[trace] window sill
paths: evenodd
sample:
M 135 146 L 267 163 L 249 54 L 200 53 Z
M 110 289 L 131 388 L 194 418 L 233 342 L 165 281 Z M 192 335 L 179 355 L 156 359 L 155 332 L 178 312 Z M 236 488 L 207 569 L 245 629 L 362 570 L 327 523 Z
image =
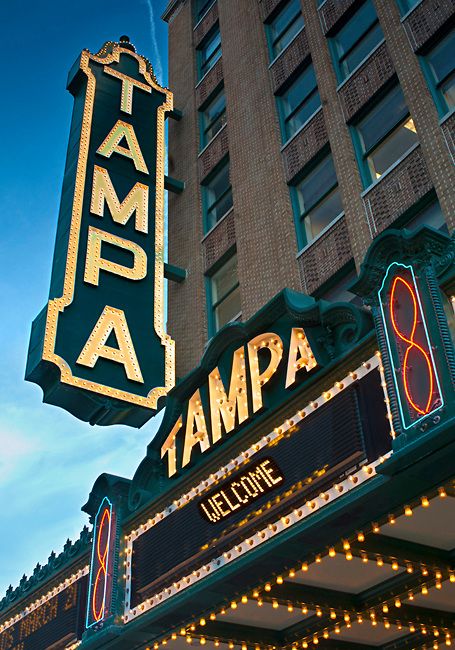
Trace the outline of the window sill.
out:
M 383 38 L 369 53 L 349 74 L 343 81 L 339 83 L 336 89 L 338 93 L 343 87 L 359 70 L 385 42 L 385 38 Z
M 447 112 L 439 121 L 439 125 L 442 126 L 448 119 L 454 115 L 455 111 L 455 106 Z
M 296 255 L 296 260 L 306 251 L 310 248 L 325 234 L 336 224 L 343 218 L 345 213 L 343 211 L 333 219 L 333 221 L 328 224 L 317 236 L 303 247 Z
M 308 119 L 299 128 L 280 148 L 280 152 L 283 152 L 294 139 L 304 130 L 315 116 L 321 111 L 322 111 L 322 105 L 314 111 L 312 115 L 310 115 Z
M 232 213 L 234 209 L 233 205 L 229 210 L 225 212 L 221 218 L 211 227 L 203 237 L 200 242 L 203 243 L 209 236 L 219 225 L 222 222 Z
M 193 29 L 194 32 L 199 26 L 208 14 L 217 0 L 213 0 L 213 1 L 207 9 L 202 16 L 194 26 Z
M 408 156 L 420 146 L 420 142 L 416 142 L 392 165 L 377 179 L 370 184 L 366 189 L 361 192 L 361 197 L 363 198 L 386 177 L 395 170 L 397 166 L 401 164 Z
M 218 62 L 218 61 L 222 60 L 222 54 L 219 59 L 217 59 L 213 65 L 211 67 L 203 76 L 197 83 L 195 87 L 195 90 L 200 86 L 205 79 L 213 69 Z
M 198 154 L 198 159 L 206 150 L 219 135 L 225 128 L 227 126 L 227 122 L 225 122 L 221 128 L 219 130 L 208 142 L 200 151 Z
M 292 38 L 282 51 L 269 63 L 268 67 L 269 71 L 279 58 L 281 58 L 291 45 L 301 33 L 305 28 L 304 24 L 301 28 Z
M 409 16 L 412 13 L 416 10 L 418 6 L 422 4 L 423 0 L 419 0 L 416 5 L 406 12 L 401 18 L 401 22 L 405 21 Z
M 325 3 L 326 5 L 327 0 L 323 0 L 317 8 L 318 12 Z

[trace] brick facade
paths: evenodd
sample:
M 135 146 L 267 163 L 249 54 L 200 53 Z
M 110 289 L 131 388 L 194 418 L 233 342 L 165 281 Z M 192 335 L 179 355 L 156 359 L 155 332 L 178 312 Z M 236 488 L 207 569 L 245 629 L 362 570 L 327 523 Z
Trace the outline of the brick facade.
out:
M 170 85 L 175 94 L 175 106 L 185 114 L 181 121 L 169 123 L 170 174 L 187 183 L 183 194 L 169 196 L 169 261 L 188 270 L 188 277 L 183 284 L 169 286 L 169 328 L 177 343 L 177 372 L 180 376 L 197 364 L 207 342 L 205 275 L 236 246 L 243 318 L 247 319 L 285 286 L 312 294 L 329 285 L 334 275 L 354 259 L 357 271 L 373 238 L 413 210 L 429 192 L 435 191 L 450 230 L 455 226 L 454 114 L 440 119 L 416 54 L 422 55 L 447 29 L 455 14 L 451 0 L 423 0 L 402 20 L 395 0 L 373 0 L 385 39 L 344 83 L 338 84 L 327 41 L 360 7 L 362 0 L 327 0 L 317 9 L 315 1 L 300 0 L 305 26 L 270 65 L 264 21 L 270 21 L 285 4 L 286 0 L 218 0 L 194 29 L 192 22 L 191 0 L 179 0 L 169 21 Z M 388 172 L 365 190 L 362 184 L 349 125 L 394 82 L 400 83 L 419 138 L 419 144 Z M 344 214 L 298 254 L 289 187 L 324 150 L 333 156 Z M 282 147 L 275 96 L 310 59 L 314 65 L 322 108 Z M 223 157 L 229 153 L 233 208 L 207 235 L 203 233 L 200 184 Z M 226 98 L 226 124 L 204 151 L 199 150 L 198 112 L 223 82 Z M 196 48 L 217 22 L 221 33 L 222 57 L 200 82 L 195 77 Z M 185 313 L 191 313 L 192 328 L 183 327 Z
M 359 69 L 352 74 L 340 88 L 338 92 L 344 115 L 346 122 L 349 122 L 362 107 L 370 100 L 392 79 L 395 74 L 393 63 L 388 52 L 386 44 L 382 43 Z

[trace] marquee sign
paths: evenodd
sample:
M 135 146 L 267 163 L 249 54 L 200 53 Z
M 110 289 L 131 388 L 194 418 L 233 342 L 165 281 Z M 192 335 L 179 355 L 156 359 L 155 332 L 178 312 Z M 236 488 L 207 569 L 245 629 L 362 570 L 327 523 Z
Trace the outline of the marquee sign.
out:
M 109 42 L 95 55 L 84 50 L 70 73 L 68 87 L 75 99 L 55 248 L 49 303 L 33 324 L 26 378 L 43 387 L 45 401 L 65 408 L 81 419 L 100 424 L 123 423 L 139 427 L 153 415 L 159 400 L 174 384 L 174 345 L 164 328 L 164 230 L 163 219 L 164 183 L 164 121 L 166 112 L 172 110 L 172 93 L 158 85 L 150 65 L 126 39 L 119 44 Z
M 11 625 L 0 626 L 0 650 L 35 650 L 39 648 L 64 647 L 81 639 L 84 627 L 83 618 L 84 618 L 87 586 L 87 573 L 84 569 L 76 580 L 68 579 L 61 589 L 54 595 L 50 597 L 42 597 L 41 602 L 35 606 L 30 606 L 20 615 L 19 620 Z
M 379 292 L 379 303 L 390 357 L 400 413 L 403 428 L 406 429 L 416 424 L 442 407 L 443 401 L 438 372 L 434 359 L 425 316 L 414 271 L 411 265 L 393 263 L 388 268 Z
M 259 544 L 267 538 L 260 531 L 275 529 L 274 522 L 286 519 L 289 513 L 309 509 L 312 500 L 364 464 L 373 462 L 390 451 L 392 441 L 389 420 L 382 387 L 383 379 L 379 358 L 375 356 L 353 372 L 307 404 L 273 431 L 267 430 L 222 468 L 216 468 L 209 462 L 200 482 L 151 517 L 128 535 L 126 554 L 131 560 L 126 569 L 127 590 L 126 615 L 132 618 L 170 596 L 181 591 L 206 574 L 208 565 L 214 571 L 236 556 L 230 549 L 241 548 L 245 552 L 252 548 L 248 541 L 253 539 Z M 169 543 L 178 538 L 180 543 Z

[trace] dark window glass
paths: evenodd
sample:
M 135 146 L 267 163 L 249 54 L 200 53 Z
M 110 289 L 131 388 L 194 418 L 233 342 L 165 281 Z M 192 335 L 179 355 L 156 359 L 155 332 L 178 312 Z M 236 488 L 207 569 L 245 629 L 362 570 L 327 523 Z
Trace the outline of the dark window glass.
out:
M 284 123 L 285 138 L 289 139 L 308 119 L 321 105 L 314 69 L 311 63 L 297 78 L 292 84 L 278 99 L 281 103 Z
M 320 295 L 319 298 L 332 302 L 349 302 L 359 306 L 363 306 L 363 302 L 361 298 L 347 289 L 354 282 L 357 277 L 355 270 L 351 270 L 330 288 Z
M 233 205 L 232 198 L 232 191 L 229 176 L 229 161 L 227 161 L 206 184 L 203 185 L 203 191 L 205 196 L 205 200 L 207 221 L 207 229 L 213 227 L 220 219 Z
M 214 4 L 216 0 L 196 0 L 195 23 L 199 22 L 199 21 L 213 4 Z
M 296 34 L 301 30 L 304 25 L 303 17 L 301 13 L 300 0 L 289 0 L 268 26 L 270 38 L 270 43 L 272 58 L 275 58 L 289 43 Z
M 455 30 L 452 30 L 441 42 L 437 44 L 427 56 L 426 60 L 431 74 L 434 88 L 442 103 L 444 113 L 455 107 Z
M 448 228 L 445 219 L 438 201 L 436 200 L 424 208 L 407 223 L 406 223 L 404 227 L 411 230 L 415 230 L 424 225 L 430 226 L 438 230 L 440 230 L 448 234 Z
M 333 39 L 333 44 L 336 55 L 336 62 L 340 79 L 341 80 L 345 79 L 368 55 L 383 38 L 383 32 L 379 25 L 376 13 L 371 0 L 367 0 L 344 26 Z
M 239 283 L 237 269 L 237 256 L 233 255 L 210 279 L 211 291 L 211 300 L 212 318 L 214 330 L 218 331 L 223 325 L 236 319 L 240 316 L 241 308 Z
M 336 175 L 332 157 L 329 155 L 307 175 L 296 187 L 297 198 L 300 217 L 307 242 L 311 241 L 317 237 L 323 229 L 333 222 L 335 218 L 341 214 L 343 209 L 337 183 Z
M 384 99 L 379 102 L 357 126 L 363 157 L 372 180 L 377 179 L 411 148 L 418 140 L 413 120 L 410 116 L 400 87 L 396 86 Z
M 204 40 L 199 53 L 200 57 L 199 78 L 202 78 L 215 64 L 221 56 L 221 37 L 219 29 L 218 27 L 216 31 Z
M 225 123 L 226 119 L 226 104 L 224 88 L 222 88 L 201 113 L 202 126 L 201 141 L 203 147 L 215 136 Z
M 400 9 L 401 15 L 405 15 L 406 14 L 418 4 L 420 0 L 398 0 L 398 4 Z

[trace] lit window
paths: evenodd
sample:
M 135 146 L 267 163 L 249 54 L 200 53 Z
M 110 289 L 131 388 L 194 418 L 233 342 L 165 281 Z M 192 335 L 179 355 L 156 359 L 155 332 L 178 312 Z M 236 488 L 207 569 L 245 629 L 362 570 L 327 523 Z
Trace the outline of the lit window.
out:
M 348 76 L 370 53 L 383 38 L 383 33 L 381 28 L 373 5 L 371 0 L 367 0 L 350 19 L 330 41 L 332 51 L 337 75 L 340 82 Z
M 401 15 L 403 16 L 413 9 L 420 1 L 421 0 L 398 0 L 398 3 Z
M 216 30 L 203 40 L 202 44 L 198 50 L 198 54 L 199 64 L 198 68 L 199 78 L 200 79 L 210 70 L 221 57 L 221 37 L 218 25 Z
M 210 7 L 214 4 L 216 0 L 196 0 L 195 7 L 195 23 L 198 23 L 201 19 L 207 12 Z
M 226 102 L 224 88 L 222 88 L 210 102 L 206 107 L 201 110 L 201 147 L 205 146 L 218 132 L 226 122 Z
M 364 184 L 368 185 L 374 180 L 378 179 L 418 141 L 417 135 L 413 120 L 410 116 L 401 88 L 397 86 L 377 104 L 358 124 L 356 128 L 359 139 Z
M 441 115 L 443 115 L 455 107 L 455 30 L 452 30 L 447 36 L 434 47 L 425 58 L 426 66 L 429 73 L 430 87 Z
M 314 69 L 311 63 L 278 98 L 283 120 L 283 126 L 285 141 L 293 136 L 296 132 L 321 105 Z
M 210 323 L 210 328 L 212 332 L 216 332 L 224 325 L 239 318 L 241 314 L 240 292 L 237 269 L 237 255 L 235 254 L 217 271 L 210 277 L 210 302 L 211 306 Z
M 268 32 L 271 57 L 273 59 L 279 55 L 286 47 L 294 37 L 304 26 L 304 22 L 300 5 L 300 0 L 290 0 L 272 20 L 268 25 Z
M 331 223 L 343 212 L 342 204 L 337 183 L 337 179 L 332 157 L 329 155 L 301 180 L 295 187 L 300 223 L 300 244 L 311 242 Z
M 221 218 L 233 206 L 232 195 L 232 190 L 229 175 L 229 160 L 227 160 L 222 165 L 202 186 L 206 220 L 206 229 L 208 230 L 214 226 Z

